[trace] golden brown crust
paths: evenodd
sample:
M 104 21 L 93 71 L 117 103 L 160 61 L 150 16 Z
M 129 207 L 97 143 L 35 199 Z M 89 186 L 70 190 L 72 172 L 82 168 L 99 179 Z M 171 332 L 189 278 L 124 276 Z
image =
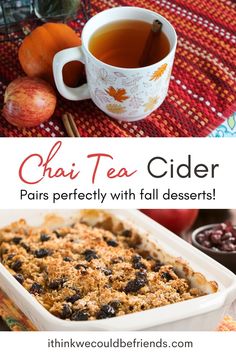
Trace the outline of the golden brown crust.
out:
M 70 226 L 60 227 L 54 230 L 44 227 L 38 228 L 30 227 L 23 219 L 5 228 L 0 230 L 0 255 L 2 263 L 33 296 L 51 313 L 61 318 L 75 320 L 98 319 L 112 317 L 149 309 L 174 303 L 204 295 L 204 292 L 191 286 L 187 280 L 177 275 L 171 263 L 162 264 L 159 259 L 151 256 L 149 252 L 140 248 L 141 237 L 133 229 L 124 229 L 124 225 L 120 221 L 111 227 L 112 220 L 107 217 L 104 222 L 100 221 L 95 223 L 97 227 L 87 225 L 85 218 Z M 112 232 L 104 229 L 111 228 Z

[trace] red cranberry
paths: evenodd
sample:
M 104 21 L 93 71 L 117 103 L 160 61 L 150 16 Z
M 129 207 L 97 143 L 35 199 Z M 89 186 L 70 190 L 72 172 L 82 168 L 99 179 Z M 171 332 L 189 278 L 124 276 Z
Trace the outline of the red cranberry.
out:
M 230 223 L 229 223 L 226 228 L 225 230 L 226 234 L 228 232 L 232 232 L 233 228 L 233 225 Z
M 196 237 L 197 243 L 198 241 L 201 245 L 205 240 L 206 238 L 204 234 L 203 233 L 199 233 Z
M 235 246 L 231 243 L 224 243 L 223 245 L 222 243 L 221 250 L 223 251 L 230 252 L 235 251 Z
M 202 244 L 203 246 L 207 248 L 211 248 L 211 243 L 209 241 L 205 240 Z
M 218 230 L 218 229 L 214 231 L 214 234 L 217 234 L 222 236 L 223 235 L 223 231 L 222 230 Z
M 215 245 L 217 245 L 221 243 L 221 234 L 213 233 L 211 236 L 211 242 Z
M 227 224 L 223 223 L 221 223 L 220 226 L 222 230 L 225 230 L 227 228 Z
M 209 239 L 209 238 L 211 235 L 213 231 L 214 230 L 206 230 L 204 234 L 205 234 L 205 238 L 208 239 Z
M 222 223 L 218 225 L 212 229 L 208 229 L 200 233 L 196 236 L 196 241 L 203 246 L 207 248 L 211 248 L 212 250 L 217 251 L 231 252 L 236 251 L 236 228 L 229 222 L 225 223 Z

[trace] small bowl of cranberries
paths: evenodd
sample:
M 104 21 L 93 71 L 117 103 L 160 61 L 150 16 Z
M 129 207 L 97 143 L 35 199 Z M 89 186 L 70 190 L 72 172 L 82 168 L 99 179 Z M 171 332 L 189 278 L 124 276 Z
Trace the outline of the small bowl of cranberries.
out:
M 192 244 L 199 249 L 217 261 L 225 266 L 229 269 L 236 273 L 236 227 L 229 222 L 224 223 L 207 225 L 197 228 L 192 234 Z

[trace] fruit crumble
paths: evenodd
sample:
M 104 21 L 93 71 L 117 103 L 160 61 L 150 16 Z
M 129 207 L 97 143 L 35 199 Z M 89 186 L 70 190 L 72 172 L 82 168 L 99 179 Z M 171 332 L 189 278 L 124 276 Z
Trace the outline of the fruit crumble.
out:
M 163 264 L 159 258 L 140 248 L 140 237 L 135 230 L 121 228 L 116 232 L 108 230 L 98 224 L 91 226 L 79 221 L 70 226 L 61 227 L 54 229 L 44 227 L 38 228 L 29 226 L 25 220 L 20 220 L 0 230 L 0 258 L 2 263 L 21 285 L 30 293 L 51 313 L 59 318 L 75 321 L 81 321 L 110 318 L 171 304 L 205 295 L 200 289 L 191 287 L 189 281 L 177 275 L 171 264 Z

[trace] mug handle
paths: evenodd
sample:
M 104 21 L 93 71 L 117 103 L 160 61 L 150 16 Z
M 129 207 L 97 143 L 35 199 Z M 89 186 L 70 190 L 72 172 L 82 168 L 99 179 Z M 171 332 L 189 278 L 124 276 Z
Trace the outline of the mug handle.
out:
M 87 99 L 91 97 L 89 91 L 87 83 L 75 88 L 70 87 L 65 84 L 63 80 L 62 70 L 65 64 L 72 61 L 77 61 L 81 62 L 85 64 L 84 56 L 81 45 L 80 47 L 76 47 L 67 49 L 60 51 L 54 56 L 53 63 L 53 73 L 56 86 L 59 92 L 64 98 L 75 101 Z

